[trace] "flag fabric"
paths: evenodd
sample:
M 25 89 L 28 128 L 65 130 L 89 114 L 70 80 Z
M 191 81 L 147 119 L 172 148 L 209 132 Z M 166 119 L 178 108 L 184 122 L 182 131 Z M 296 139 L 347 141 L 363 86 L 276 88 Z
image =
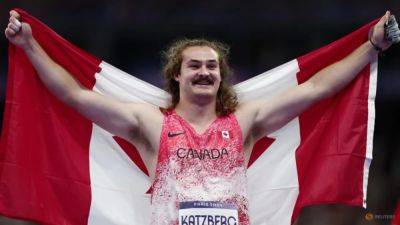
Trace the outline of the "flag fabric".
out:
M 63 225 L 148 224 L 150 215 L 150 183 L 148 172 L 135 147 L 128 142 L 105 131 L 58 100 L 44 87 L 23 51 L 10 44 L 9 49 L 9 66 L 4 120 L 0 148 L 0 214 L 11 217 L 36 221 L 45 224 Z M 374 123 L 374 103 L 376 88 L 377 64 L 375 60 L 365 67 L 353 82 L 338 94 L 316 104 L 273 134 L 263 138 L 255 144 L 248 167 L 248 183 L 251 223 L 257 225 L 276 224 L 289 224 L 296 219 L 302 207 L 319 204 L 345 204 L 365 207 L 369 168 L 372 158 L 372 147 Z M 166 92 L 122 71 L 74 46 L 38 20 L 18 8 L 23 20 L 31 25 L 34 36 L 51 58 L 71 73 L 86 88 L 124 101 L 143 102 L 166 107 L 170 98 Z M 368 29 L 378 21 L 373 21 L 354 32 L 328 45 L 234 86 L 241 102 L 272 95 L 304 82 L 319 70 L 343 58 L 367 40 Z
M 392 221 L 392 225 L 400 225 L 400 200 L 397 205 L 397 208 L 395 212 L 394 217 Z

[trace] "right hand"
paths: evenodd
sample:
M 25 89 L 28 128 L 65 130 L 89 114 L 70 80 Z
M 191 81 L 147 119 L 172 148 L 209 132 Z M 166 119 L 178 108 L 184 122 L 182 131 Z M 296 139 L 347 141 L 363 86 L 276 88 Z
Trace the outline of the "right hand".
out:
M 5 30 L 5 35 L 8 40 L 13 44 L 25 50 L 29 47 L 30 44 L 32 39 L 33 39 L 32 32 L 30 25 L 28 23 L 20 22 L 20 17 L 19 13 L 11 9 L 10 14 L 9 23 L 6 29 Z

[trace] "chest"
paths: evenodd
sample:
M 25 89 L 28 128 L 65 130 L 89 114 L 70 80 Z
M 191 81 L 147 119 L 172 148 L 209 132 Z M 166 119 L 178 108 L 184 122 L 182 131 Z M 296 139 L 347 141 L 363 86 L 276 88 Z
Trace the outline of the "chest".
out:
M 179 168 L 179 172 L 191 168 L 195 168 L 194 173 L 197 170 L 205 170 L 211 172 L 214 170 L 223 171 L 227 169 L 243 165 L 244 159 L 241 136 L 241 131 L 236 123 L 228 118 L 224 118 L 214 121 L 202 134 L 198 134 L 194 128 L 185 121 L 178 117 L 170 117 L 164 125 L 159 155 L 159 162 L 171 164 L 171 168 Z

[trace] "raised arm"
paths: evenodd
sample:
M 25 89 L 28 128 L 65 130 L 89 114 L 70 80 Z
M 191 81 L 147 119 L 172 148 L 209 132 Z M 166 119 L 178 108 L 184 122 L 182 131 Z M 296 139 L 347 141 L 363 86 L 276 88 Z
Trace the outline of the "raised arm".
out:
M 271 98 L 245 103 L 238 109 L 242 112 L 237 113 L 244 123 L 244 135 L 250 135 L 256 140 L 278 129 L 297 116 L 313 104 L 338 92 L 351 82 L 360 71 L 370 62 L 377 57 L 378 52 L 370 41 L 367 41 L 345 58 L 325 68 L 317 73 L 307 81 L 300 85 L 290 89 Z M 384 37 L 384 25 L 390 15 L 388 11 L 374 27 L 371 32 L 371 41 L 383 50 L 386 50 L 391 45 Z M 250 120 L 244 118 L 255 118 Z
M 5 30 L 5 34 L 9 41 L 15 45 L 23 49 L 32 64 L 36 70 L 41 80 L 50 91 L 53 94 L 59 99 L 79 112 L 100 126 L 112 133 L 128 140 L 132 140 L 132 134 L 137 133 L 141 123 L 141 119 L 140 115 L 147 115 L 157 111 L 155 108 L 149 105 L 128 103 L 120 102 L 87 89 L 83 87 L 75 80 L 71 74 L 51 59 L 37 42 L 32 35 L 30 24 L 20 22 L 20 15 L 15 11 L 10 11 L 10 22 Z

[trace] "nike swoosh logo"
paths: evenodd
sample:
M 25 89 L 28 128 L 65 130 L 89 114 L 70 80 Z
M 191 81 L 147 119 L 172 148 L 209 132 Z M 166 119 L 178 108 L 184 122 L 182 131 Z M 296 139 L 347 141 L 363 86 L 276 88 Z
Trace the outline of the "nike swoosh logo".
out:
M 168 137 L 173 137 L 186 133 L 184 131 L 182 132 L 176 133 L 168 132 Z

